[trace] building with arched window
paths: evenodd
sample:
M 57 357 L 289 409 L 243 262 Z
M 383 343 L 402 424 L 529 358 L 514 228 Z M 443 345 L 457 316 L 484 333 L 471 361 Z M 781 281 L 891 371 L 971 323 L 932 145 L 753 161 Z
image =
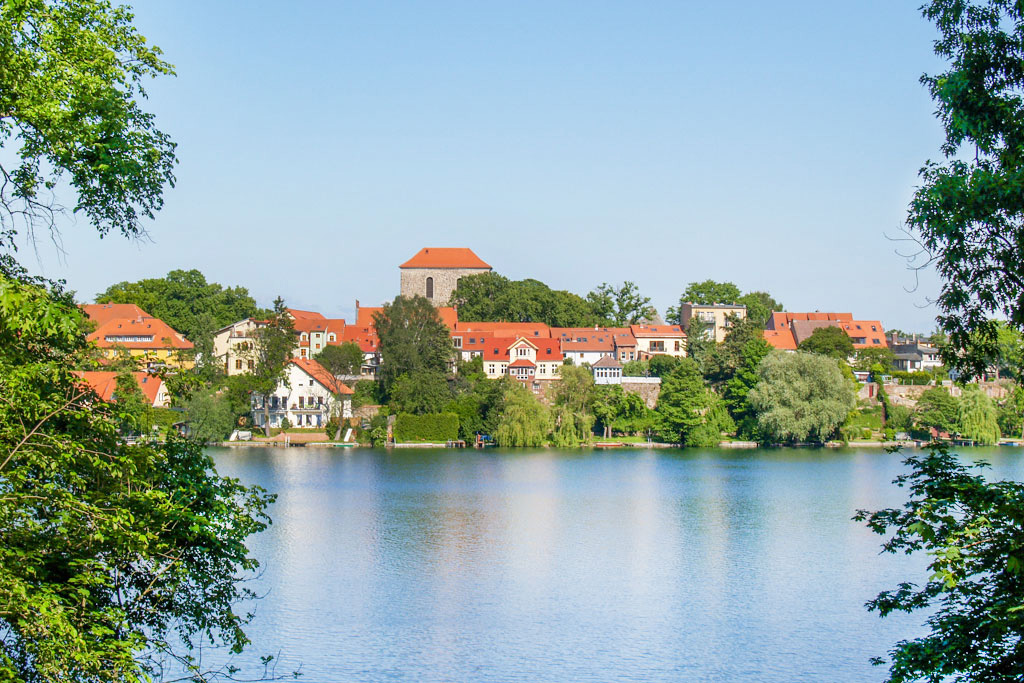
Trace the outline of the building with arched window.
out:
M 447 304 L 459 281 L 463 277 L 492 271 L 491 266 L 481 260 L 470 248 L 422 248 L 412 259 L 400 265 L 400 294 L 406 297 L 423 296 L 436 306 L 443 306 Z

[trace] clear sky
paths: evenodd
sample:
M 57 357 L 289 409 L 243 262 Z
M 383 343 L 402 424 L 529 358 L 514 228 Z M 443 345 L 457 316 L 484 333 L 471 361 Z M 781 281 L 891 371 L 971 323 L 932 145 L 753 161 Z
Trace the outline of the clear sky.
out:
M 926 272 L 917 289 L 895 242 L 923 161 L 937 157 L 942 135 L 919 75 L 942 66 L 932 54 L 933 31 L 912 1 L 652 2 L 177 2 L 135 3 L 138 26 L 175 66 L 178 76 L 151 84 L 149 108 L 178 144 L 177 186 L 167 191 L 165 208 L 148 227 L 152 241 L 133 243 L 112 235 L 102 240 L 85 224 L 65 227 L 63 260 L 44 241 L 38 258 L 23 250 L 22 261 L 50 277 L 64 277 L 84 301 L 118 281 L 160 276 L 175 268 L 199 268 L 213 282 L 246 286 L 262 305 L 279 295 L 295 307 L 351 318 L 355 300 L 375 305 L 398 294 L 398 265 L 424 246 L 468 246 L 505 276 L 538 280 L 582 294 L 604 281 L 634 280 L 662 313 L 692 280 L 731 280 L 744 290 L 768 290 L 790 310 L 840 310 L 907 330 L 933 330 L 937 279 Z

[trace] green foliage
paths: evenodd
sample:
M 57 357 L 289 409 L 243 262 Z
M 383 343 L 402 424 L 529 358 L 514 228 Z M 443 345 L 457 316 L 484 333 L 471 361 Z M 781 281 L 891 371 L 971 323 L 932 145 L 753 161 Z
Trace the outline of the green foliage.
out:
M 90 400 L 71 370 L 85 348 L 80 314 L 68 296 L 4 276 L 0 278 L 0 476 L 0 632 L 3 636 L 0 679 L 19 681 L 139 681 L 155 673 L 160 654 L 174 652 L 188 663 L 196 662 L 189 650 L 198 638 L 212 636 L 236 652 L 248 642 L 242 629 L 246 621 L 235 604 L 254 595 L 235 580 L 257 568 L 245 545 L 246 537 L 266 527 L 265 510 L 273 497 L 217 475 L 212 462 L 197 443 L 173 439 L 165 445 L 124 445 L 117 431 L 126 416 L 119 406 Z
M 129 371 L 121 371 L 116 376 L 116 385 L 113 397 L 121 420 L 120 430 L 126 434 L 149 434 L 151 425 L 151 405 L 141 390 L 133 374 Z
M 681 296 L 680 302 L 706 305 L 717 304 L 729 304 L 738 303 L 741 296 L 739 288 L 731 282 L 724 282 L 720 283 L 709 279 L 705 281 L 690 283 Z
M 827 356 L 839 360 L 845 360 L 854 354 L 854 349 L 852 341 L 848 335 L 839 327 L 822 327 L 814 330 L 810 336 L 798 345 L 799 350 L 807 352 Z
M 771 347 L 763 338 L 763 336 L 746 342 L 740 355 L 739 363 L 732 376 L 723 385 L 723 400 L 730 414 L 739 427 L 740 436 L 757 439 L 756 414 L 749 402 L 749 393 L 760 380 L 759 368 L 762 361 L 771 351 Z
M 459 416 L 454 413 L 432 413 L 415 415 L 407 413 L 399 413 L 396 418 L 394 428 L 394 436 L 396 441 L 402 443 L 421 442 L 438 443 L 459 439 Z
M 103 235 L 112 230 L 133 238 L 146 234 L 140 222 L 161 208 L 164 185 L 173 185 L 174 143 L 155 127 L 154 117 L 141 109 L 136 101 L 144 95 L 143 82 L 149 78 L 173 73 L 172 66 L 160 59 L 161 51 L 151 45 L 133 28 L 131 11 L 98 0 L 5 2 L 0 5 L 0 147 L 5 151 L 0 171 L 0 243 L 13 247 L 13 232 L 19 224 L 28 232 L 55 230 L 62 209 L 49 199 L 58 182 L 76 197 L 74 209 Z
M 602 284 L 587 295 L 586 300 L 596 316 L 610 325 L 621 327 L 639 323 L 645 320 L 652 320 L 657 317 L 657 313 L 651 305 L 649 297 L 642 297 L 635 283 L 626 280 L 621 287 L 616 288 L 606 283 Z
M 287 313 L 284 301 L 279 296 L 274 302 L 274 311 L 268 316 L 267 323 L 256 328 L 253 332 L 253 346 L 247 352 L 249 359 L 254 361 L 254 370 L 240 376 L 248 390 L 262 397 L 263 401 L 265 435 L 270 437 L 269 398 L 285 380 L 287 376 L 286 372 L 295 344 L 293 321 Z
M 910 490 L 909 501 L 901 508 L 858 512 L 854 520 L 865 522 L 872 531 L 888 537 L 881 547 L 886 552 L 896 554 L 924 553 L 930 558 L 927 573 L 914 581 L 901 582 L 896 589 L 881 592 L 867 607 L 884 617 L 894 612 L 925 611 L 929 633 L 917 638 L 898 642 L 890 652 L 888 682 L 957 680 L 984 683 L 1006 683 L 1024 678 L 1024 659 L 1021 655 L 1020 638 L 1024 628 L 1024 548 L 1020 528 L 1021 512 L 1024 508 L 1024 484 L 1013 482 L 990 482 L 980 473 L 985 464 L 966 466 L 939 444 L 924 453 L 914 453 L 903 460 L 910 471 L 893 482 Z
M 394 413 L 410 413 L 419 414 L 436 413 L 452 400 L 452 393 L 445 375 L 439 372 L 431 370 L 417 370 L 409 374 L 405 374 L 398 377 L 393 386 L 391 392 L 390 404 Z
M 934 428 L 940 432 L 955 433 L 958 427 L 959 419 L 959 400 L 952 396 L 944 387 L 932 387 L 924 391 L 918 399 L 915 409 L 914 421 L 916 426 L 922 429 Z
M 899 380 L 900 384 L 909 385 L 916 385 L 921 386 L 930 384 L 933 380 L 933 375 L 927 372 L 919 371 L 910 372 L 908 371 L 895 371 L 890 374 L 893 378 Z
M 461 278 L 457 288 L 453 293 L 449 303 L 459 308 L 460 319 L 484 322 L 506 321 L 511 322 L 535 322 L 557 327 L 575 327 L 590 326 L 605 322 L 595 314 L 590 304 L 580 296 L 566 291 L 552 290 L 545 284 L 536 280 L 512 281 L 496 273 L 482 273 Z
M 887 426 L 899 432 L 909 432 L 912 427 L 912 421 L 913 413 L 908 407 L 898 404 L 890 404 L 887 416 Z
M 328 344 L 313 358 L 334 376 L 343 375 L 359 375 L 364 358 L 364 354 L 356 342 L 345 342 L 339 345 Z
M 353 386 L 352 405 L 353 409 L 368 405 L 382 405 L 386 400 L 381 383 L 375 380 L 367 380 L 357 380 Z
M 719 398 L 705 383 L 696 362 L 689 358 L 683 358 L 673 373 L 662 379 L 662 385 L 656 409 L 659 427 L 666 438 L 677 441 L 686 446 L 716 446 L 721 440 L 721 432 L 733 427 Z
M 593 377 L 590 371 L 582 367 L 564 366 L 559 369 L 561 379 L 554 385 L 552 414 L 553 424 L 552 440 L 555 446 L 563 447 L 576 446 L 589 440 L 595 418 L 591 410 L 595 387 Z
M 678 365 L 679 358 L 665 354 L 658 354 L 651 357 L 647 363 L 647 368 L 651 376 L 664 377 L 672 373 Z
M 290 421 L 287 417 L 282 417 L 279 424 L 279 431 L 284 432 L 292 428 L 292 425 Z
M 177 331 L 183 334 L 196 345 L 198 351 L 208 354 L 212 351 L 212 341 L 215 331 L 234 322 L 257 315 L 259 309 L 245 287 L 224 287 L 217 283 L 209 283 L 200 271 L 194 270 L 172 270 L 166 277 L 145 279 L 135 282 L 122 282 L 112 285 L 96 297 L 97 303 L 134 303 L 151 315 L 161 319 Z
M 947 137 L 940 150 L 946 159 L 943 163 L 928 161 L 920 172 L 921 182 L 909 209 L 907 225 L 929 255 L 944 283 L 937 299 L 939 323 L 949 335 L 949 345 L 944 355 L 945 362 L 969 375 L 980 375 L 997 351 L 997 326 L 990 318 L 995 314 L 1005 315 L 1016 328 L 1024 324 L 1024 280 L 1021 276 L 1024 234 L 1020 229 L 1024 211 L 1020 198 L 1024 192 L 1024 69 L 1024 15 L 1019 4 L 1010 0 L 931 0 L 922 7 L 923 15 L 935 24 L 941 36 L 934 44 L 935 54 L 949 62 L 945 72 L 921 77 L 932 96 Z
M 399 296 L 393 302 L 385 304 L 382 311 L 374 315 L 374 322 L 380 339 L 381 367 L 381 380 L 386 394 L 390 396 L 395 382 L 403 375 L 412 375 L 419 372 L 447 373 L 454 356 L 454 350 L 448 329 L 441 320 L 435 308 L 426 298 L 418 296 L 410 298 Z
M 222 441 L 230 435 L 236 424 L 236 414 L 232 407 L 230 400 L 225 394 L 206 392 L 195 392 L 183 406 L 185 418 L 194 438 L 203 443 Z
M 746 319 L 749 320 L 759 328 L 764 329 L 768 322 L 773 312 L 785 310 L 784 306 L 776 300 L 767 292 L 750 292 L 738 298 L 737 303 L 745 305 L 747 308 Z
M 869 372 L 875 372 L 875 366 L 880 366 L 880 374 L 891 374 L 893 371 L 894 353 L 887 347 L 870 347 L 862 349 L 855 350 L 853 368 L 859 371 Z
M 535 447 L 543 445 L 552 428 L 552 421 L 550 412 L 529 390 L 517 383 L 512 383 L 506 386 L 503 398 L 503 410 L 493 435 L 498 444 L 505 447 Z
M 999 442 L 1001 436 L 998 424 L 998 418 L 996 406 L 988 396 L 975 385 L 969 385 L 964 391 L 959 403 L 958 416 L 958 431 L 963 438 L 969 439 L 981 445 L 993 445 Z
M 705 378 L 717 387 L 732 378 L 743 363 L 748 344 L 754 343 L 758 353 L 762 357 L 771 347 L 764 341 L 762 328 L 752 320 L 732 318 L 729 330 L 721 343 L 709 343 L 702 345 L 698 352 L 703 361 L 701 365 Z
M 1024 389 L 1018 385 L 1014 385 L 1008 395 L 1000 404 L 998 410 L 998 425 L 1002 434 L 1008 436 L 1019 436 L 1024 440 Z
M 631 361 L 627 361 L 623 366 L 623 376 L 640 377 L 650 375 L 650 365 L 648 360 L 633 360 Z
M 760 382 L 748 393 L 748 400 L 757 415 L 758 425 L 764 439 L 770 443 L 811 441 L 821 443 L 831 438 L 855 405 L 855 394 L 849 382 L 843 375 L 836 361 L 824 356 L 802 352 L 791 353 L 772 351 L 760 364 Z
M 656 417 L 653 411 L 649 409 L 641 396 L 635 393 L 626 393 L 620 385 L 596 385 L 591 400 L 591 409 L 604 437 L 611 437 L 613 432 L 630 435 L 651 432 L 656 426 Z

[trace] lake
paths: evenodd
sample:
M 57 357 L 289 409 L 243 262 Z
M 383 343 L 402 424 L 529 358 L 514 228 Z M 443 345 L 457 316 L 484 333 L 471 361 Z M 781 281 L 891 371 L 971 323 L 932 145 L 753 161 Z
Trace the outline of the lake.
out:
M 898 640 L 921 633 L 922 615 L 898 615 L 883 620 L 863 609 L 865 601 L 901 580 L 924 579 L 924 559 L 878 554 L 881 538 L 850 520 L 856 509 L 900 505 L 904 495 L 889 482 L 903 469 L 899 457 L 877 450 L 680 451 L 676 450 L 560 451 L 356 450 L 239 448 L 213 450 L 220 472 L 278 493 L 271 527 L 251 542 L 264 570 L 256 585 L 265 594 L 247 631 L 253 640 L 252 655 L 280 653 L 279 672 L 301 666 L 303 682 L 345 681 L 880 681 L 885 672 L 868 663 Z M 964 449 L 965 457 L 991 461 L 994 477 L 1024 480 L 1024 455 L 1020 449 Z

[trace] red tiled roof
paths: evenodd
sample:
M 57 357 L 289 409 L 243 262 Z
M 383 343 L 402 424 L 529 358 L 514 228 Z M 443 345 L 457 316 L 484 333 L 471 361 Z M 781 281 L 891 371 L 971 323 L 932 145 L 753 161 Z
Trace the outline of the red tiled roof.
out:
M 660 325 L 631 325 L 630 330 L 633 336 L 637 338 L 685 338 L 686 334 L 679 325 L 674 325 L 662 324 Z
M 85 304 L 80 306 L 81 310 L 92 320 L 99 326 L 104 324 L 112 319 L 123 318 L 129 319 L 136 318 L 146 318 L 153 317 L 135 304 L 121 304 L 107 303 L 105 304 Z
M 851 338 L 864 338 L 864 343 L 853 342 L 856 349 L 869 348 L 879 348 L 888 346 L 884 329 L 880 321 L 872 320 L 868 321 L 860 320 L 850 320 L 852 321 L 840 323 L 842 327 Z
M 82 379 L 93 391 L 99 398 L 110 403 L 116 390 L 118 372 L 108 371 L 76 371 L 74 374 Z M 159 377 L 143 372 L 134 372 L 133 375 L 140 389 L 151 405 L 155 406 L 159 392 L 163 382 Z
M 383 311 L 383 307 L 357 307 L 357 317 L 355 326 L 359 328 L 365 328 L 374 329 L 374 324 L 373 317 L 375 314 Z
M 561 347 L 563 351 L 596 351 L 614 351 L 614 343 L 610 336 L 605 335 L 601 336 L 592 335 L 584 341 L 569 340 L 565 339 L 561 340 Z
M 525 358 L 521 358 L 509 364 L 508 368 L 525 367 L 537 367 L 534 363 Z
M 453 307 L 438 307 L 436 310 L 443 323 L 451 330 L 455 329 L 458 319 L 457 310 Z
M 800 320 L 807 321 L 848 321 L 852 320 L 852 313 L 820 312 L 773 312 L 766 327 L 767 329 L 774 330 L 788 328 L 792 322 Z
M 289 308 L 285 311 L 290 314 L 295 321 L 312 319 L 319 320 L 323 320 L 324 316 L 317 312 Z
M 495 337 L 516 338 L 520 337 L 534 339 L 552 337 L 551 330 L 545 323 L 483 322 L 464 322 L 460 321 L 455 324 L 455 332 L 464 334 L 475 333 L 484 333 Z
M 320 364 L 316 361 L 308 358 L 293 358 L 289 361 L 298 366 L 310 376 L 330 391 L 337 394 L 353 394 L 354 390 L 338 380 L 332 375 Z
M 491 266 L 481 260 L 470 248 L 442 248 L 432 247 L 422 249 L 411 259 L 400 265 L 400 268 L 458 268 L 481 269 L 491 269 Z
M 792 330 L 787 329 L 779 330 L 764 330 L 763 334 L 766 342 L 774 348 L 782 350 L 796 350 L 797 346 Z
M 93 341 L 101 348 L 109 348 L 120 346 L 129 349 L 192 349 L 194 345 L 182 335 L 158 318 L 147 317 L 130 319 L 124 318 L 114 318 L 99 326 L 97 330 L 87 336 L 87 340 Z M 152 341 L 107 341 L 107 337 L 118 337 L 120 336 L 152 337 Z

